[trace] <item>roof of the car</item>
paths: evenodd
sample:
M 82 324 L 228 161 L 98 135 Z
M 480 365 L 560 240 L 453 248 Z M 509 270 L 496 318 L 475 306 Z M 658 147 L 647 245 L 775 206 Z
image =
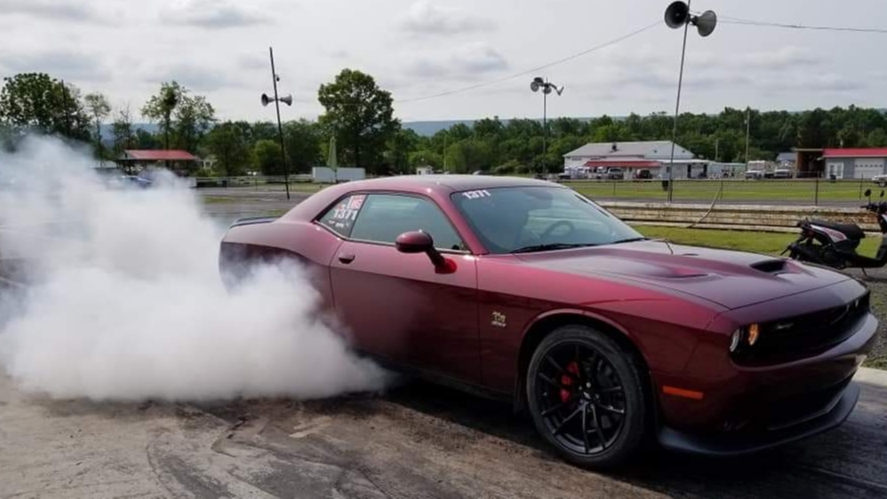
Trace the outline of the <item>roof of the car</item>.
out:
M 368 189 L 377 190 L 422 189 L 426 188 L 447 190 L 453 192 L 505 187 L 527 187 L 554 186 L 558 185 L 550 182 L 525 178 L 475 175 L 410 175 L 406 176 L 387 177 L 353 182 L 348 183 L 350 190 Z

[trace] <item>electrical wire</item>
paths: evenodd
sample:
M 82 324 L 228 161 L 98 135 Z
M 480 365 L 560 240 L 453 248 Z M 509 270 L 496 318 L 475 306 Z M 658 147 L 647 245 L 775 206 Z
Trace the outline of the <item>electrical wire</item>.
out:
M 662 24 L 661 19 L 657 21 L 634 31 L 574 54 L 551 62 L 504 77 L 475 84 L 468 86 L 421 97 L 411 98 L 396 100 L 395 103 L 410 103 L 423 101 L 447 96 L 469 91 L 488 86 L 497 84 L 559 65 L 584 56 L 602 49 L 619 43 L 649 30 Z
M 868 33 L 887 34 L 887 29 L 879 28 L 863 28 L 853 27 L 823 26 L 769 22 L 722 16 L 718 21 L 727 24 L 780 28 L 805 30 Z

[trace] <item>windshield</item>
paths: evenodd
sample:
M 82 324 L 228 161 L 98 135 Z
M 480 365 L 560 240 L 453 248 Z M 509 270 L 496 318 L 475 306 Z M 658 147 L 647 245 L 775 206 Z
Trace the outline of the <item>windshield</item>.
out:
M 512 253 L 524 250 L 539 251 L 577 246 L 594 246 L 643 239 L 639 233 L 583 196 L 570 189 L 559 187 L 510 187 L 453 193 L 452 199 L 487 249 L 494 254 Z

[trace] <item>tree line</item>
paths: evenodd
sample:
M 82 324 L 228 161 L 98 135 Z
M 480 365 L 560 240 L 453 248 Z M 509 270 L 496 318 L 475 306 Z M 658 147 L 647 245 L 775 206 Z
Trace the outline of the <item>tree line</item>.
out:
M 460 174 L 480 170 L 503 174 L 560 170 L 563 155 L 589 142 L 620 142 L 640 140 L 669 140 L 672 134 L 673 118 L 664 113 L 617 118 L 606 116 L 591 119 L 559 118 L 548 121 L 547 131 L 539 120 L 486 118 L 469 125 L 457 124 L 429 136 L 420 136 L 406 127 L 395 117 L 391 93 L 379 87 L 372 76 L 347 68 L 318 89 L 318 99 L 326 111 L 315 121 L 295 120 L 282 124 L 285 150 L 291 173 L 306 173 L 314 166 L 326 164 L 331 137 L 335 137 L 339 165 L 363 167 L 372 175 L 408 173 L 423 165 Z M 5 78 L 0 95 L 0 137 L 5 147 L 12 147 L 22 132 L 32 130 L 93 144 L 96 158 L 112 160 L 128 149 L 183 149 L 202 157 L 215 159 L 210 169 L 193 173 L 203 176 L 234 176 L 256 171 L 268 175 L 282 175 L 284 168 L 276 124 L 270 122 L 219 121 L 209 100 L 174 81 L 164 82 L 139 110 L 141 116 L 157 125 L 154 134 L 135 125 L 132 110 L 127 106 L 114 110 L 101 92 L 83 95 L 77 87 L 42 73 L 24 73 Z M 681 114 L 678 124 L 678 143 L 702 158 L 726 162 L 746 161 L 746 127 L 749 132 L 748 160 L 771 160 L 794 147 L 887 147 L 887 115 L 881 110 L 851 106 L 797 112 L 748 110 L 728 108 L 717 114 Z M 103 125 L 111 118 L 110 137 L 102 137 Z

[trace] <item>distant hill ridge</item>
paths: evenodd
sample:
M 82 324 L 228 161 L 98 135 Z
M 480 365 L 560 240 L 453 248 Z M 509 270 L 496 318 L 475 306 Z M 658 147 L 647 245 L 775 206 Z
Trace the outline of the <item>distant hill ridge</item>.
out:
M 410 121 L 402 123 L 403 128 L 409 129 L 414 131 L 421 136 L 431 136 L 442 130 L 446 130 L 457 124 L 463 124 L 471 128 L 477 120 L 429 120 L 427 121 Z M 150 123 L 133 123 L 133 129 L 141 129 L 151 133 L 156 133 L 159 128 L 156 124 Z M 102 135 L 106 139 L 112 135 L 112 124 L 102 124 Z M 596 119 L 591 117 L 580 117 L 578 118 L 569 118 L 586 122 Z M 619 121 L 625 119 L 627 116 L 609 116 L 614 120 Z M 506 125 L 512 120 L 510 119 L 500 119 L 499 121 Z M 887 112 L 887 109 L 876 109 L 881 112 Z M 800 113 L 805 111 L 789 111 L 792 113 Z M 541 122 L 541 117 L 534 120 Z M 550 120 L 557 119 L 553 116 Z

